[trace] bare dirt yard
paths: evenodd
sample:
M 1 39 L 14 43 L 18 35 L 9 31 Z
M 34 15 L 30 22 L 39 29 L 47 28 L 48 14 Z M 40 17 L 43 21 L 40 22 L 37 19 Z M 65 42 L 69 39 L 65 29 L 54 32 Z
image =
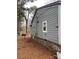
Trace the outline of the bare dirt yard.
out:
M 17 59 L 55 59 L 52 53 L 53 52 L 51 52 L 43 46 L 40 44 L 32 40 L 30 41 L 26 41 L 29 39 L 24 39 L 24 37 L 18 37 L 17 40 Z

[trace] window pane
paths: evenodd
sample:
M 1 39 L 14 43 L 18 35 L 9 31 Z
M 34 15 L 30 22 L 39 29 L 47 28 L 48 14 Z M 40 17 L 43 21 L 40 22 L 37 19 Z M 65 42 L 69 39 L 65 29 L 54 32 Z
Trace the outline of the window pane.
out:
M 44 27 L 43 30 L 46 31 L 46 27 Z

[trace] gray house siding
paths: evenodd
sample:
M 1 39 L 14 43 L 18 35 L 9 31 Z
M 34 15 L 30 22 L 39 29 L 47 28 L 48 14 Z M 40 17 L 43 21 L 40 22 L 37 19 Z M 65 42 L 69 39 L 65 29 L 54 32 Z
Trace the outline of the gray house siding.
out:
M 36 19 L 34 19 L 32 26 L 32 35 L 34 35 L 35 37 L 36 29 Z
M 56 6 L 52 6 L 44 8 L 38 9 L 34 18 L 34 20 L 32 24 L 32 31 L 33 35 L 34 35 L 41 38 L 46 39 L 52 42 L 58 43 L 59 39 L 58 41 L 59 37 L 58 39 L 58 28 L 56 27 L 60 27 L 58 25 L 58 9 L 59 5 L 54 5 Z M 42 23 L 43 21 L 47 21 L 47 32 L 43 32 L 42 27 Z
M 61 6 L 59 6 L 58 9 L 58 25 L 61 26 L 60 24 L 61 20 L 60 22 L 61 16 Z M 58 29 L 58 41 L 60 45 L 61 43 L 61 30 L 60 32 L 61 28 L 60 26 Z

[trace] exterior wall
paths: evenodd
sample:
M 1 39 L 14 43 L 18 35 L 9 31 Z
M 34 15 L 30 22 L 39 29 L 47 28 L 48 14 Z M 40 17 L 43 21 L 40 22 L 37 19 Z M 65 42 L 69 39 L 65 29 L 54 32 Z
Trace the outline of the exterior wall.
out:
M 58 25 L 61 26 L 60 23 L 60 21 L 61 17 L 60 19 L 61 15 L 61 6 L 59 6 L 58 9 Z M 58 32 L 59 42 L 58 40 L 59 44 L 61 44 L 61 31 L 60 33 L 61 27 L 58 28 Z
M 32 35 L 35 36 L 36 30 L 36 18 L 35 18 L 32 24 Z
M 48 25 L 47 28 L 48 26 L 47 38 L 48 40 L 58 43 L 58 28 L 55 27 L 58 26 L 58 6 L 54 6 L 54 8 L 53 6 L 51 10 L 48 11 L 50 11 L 48 17 L 47 21 L 48 19 Z M 50 15 L 50 16 L 49 17 L 49 15 Z
M 54 6 L 48 7 L 40 9 L 38 9 L 35 17 L 32 25 L 32 28 L 33 36 L 36 32 L 36 36 L 41 38 L 46 39 L 53 42 L 58 43 L 58 28 L 55 27 L 58 26 L 58 5 L 56 5 Z M 47 33 L 43 33 L 42 28 L 42 22 L 46 20 L 47 22 Z M 38 24 L 37 22 L 38 20 Z M 34 29 L 34 27 L 35 27 L 35 28 Z

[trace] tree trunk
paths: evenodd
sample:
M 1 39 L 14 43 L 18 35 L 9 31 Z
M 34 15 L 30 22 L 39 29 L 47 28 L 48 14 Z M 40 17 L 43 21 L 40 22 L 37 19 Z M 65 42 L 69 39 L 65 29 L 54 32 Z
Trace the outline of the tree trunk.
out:
M 26 34 L 27 32 L 27 28 L 28 18 L 27 20 L 25 16 L 26 24 Z

